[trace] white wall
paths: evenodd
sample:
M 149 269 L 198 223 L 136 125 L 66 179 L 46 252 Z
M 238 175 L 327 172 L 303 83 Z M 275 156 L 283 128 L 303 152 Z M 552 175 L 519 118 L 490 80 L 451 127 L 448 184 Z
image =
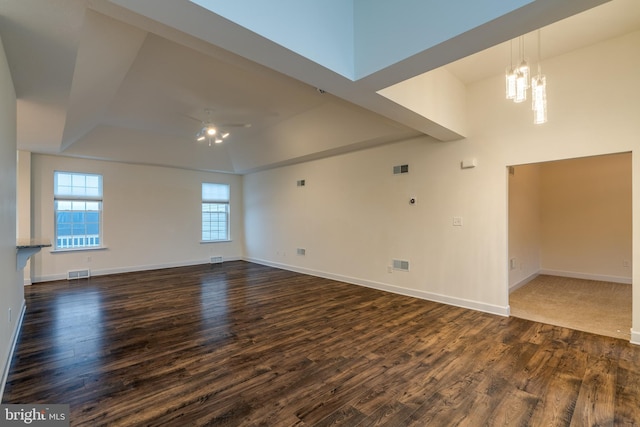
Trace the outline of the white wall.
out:
M 17 158 L 17 237 L 20 239 L 28 239 L 32 238 L 31 231 L 31 153 L 26 151 L 18 151 Z M 24 285 L 31 285 L 31 261 L 27 260 L 26 264 L 23 270 Z
M 509 173 L 509 229 L 508 233 L 509 253 L 509 286 L 512 290 L 526 283 L 538 274 L 540 269 L 541 222 L 540 215 L 540 164 L 518 166 L 513 168 L 513 174 Z
M 632 232 L 631 185 L 631 155 L 627 153 L 600 156 L 544 163 L 540 165 L 540 205 L 541 219 L 540 236 L 541 272 L 547 274 L 627 283 L 631 283 Z
M 17 271 L 16 260 L 16 206 L 17 202 L 16 189 L 17 164 L 16 147 L 16 96 L 3 46 L 0 39 L 0 273 L 0 329 L 0 366 L 2 366 L 2 375 L 0 387 L 0 396 L 2 395 L 10 362 L 11 351 L 18 332 L 18 327 L 24 307 L 24 293 L 22 283 L 22 271 Z M 9 320 L 9 313 L 11 309 L 11 320 Z
M 427 118 L 437 124 L 462 137 L 467 134 L 466 101 L 466 87 L 461 81 L 445 68 L 439 68 L 400 82 L 378 91 L 377 93 L 410 110 Z M 450 137 L 445 140 L 457 139 Z M 442 139 L 432 133 L 432 136 Z
M 540 273 L 562 276 L 627 283 L 631 283 L 631 270 L 630 265 L 632 257 L 631 155 L 627 153 L 614 154 L 524 165 L 513 167 L 514 174 L 509 176 L 509 259 L 515 259 L 515 268 L 509 270 L 509 285 L 512 290 L 525 283 Z
M 107 249 L 102 250 L 55 252 L 45 249 L 32 260 L 35 282 L 66 278 L 67 271 L 88 268 L 94 275 L 205 263 L 212 256 L 222 256 L 226 260 L 243 258 L 242 193 L 242 177 L 229 174 L 209 173 L 162 167 L 137 165 L 34 154 L 32 158 L 33 218 L 34 235 L 54 240 L 53 193 L 53 175 L 55 170 L 103 174 L 103 241 Z M 201 244 L 201 182 L 228 183 L 231 190 L 231 242 Z
M 491 177 L 491 170 L 482 164 L 475 169 L 461 170 L 460 161 L 469 154 L 463 141 L 443 144 L 421 138 L 351 154 L 245 176 L 245 221 L 248 257 L 255 261 L 288 267 L 348 281 L 498 313 L 506 314 L 506 287 L 486 287 L 484 283 L 506 283 L 506 266 L 500 249 L 506 247 L 505 232 L 506 197 L 498 190 L 506 188 L 504 173 Z M 410 272 L 388 271 L 393 259 L 409 260 Z M 393 165 L 409 164 L 409 174 L 393 175 Z M 453 216 L 462 216 L 463 227 L 452 226 Z M 487 207 L 497 205 L 504 208 L 500 217 Z M 297 247 L 306 248 L 306 257 L 295 256 Z M 295 187 L 298 179 L 306 179 L 306 187 Z M 413 207 L 408 200 L 415 196 L 419 202 Z
M 502 314 L 508 314 L 508 240 L 507 235 L 508 165 L 521 164 L 626 151 L 633 151 L 634 256 L 634 288 L 640 287 L 640 162 L 638 138 L 640 134 L 640 84 L 640 31 L 545 61 L 543 68 L 548 81 L 549 122 L 541 126 L 533 125 L 530 104 L 516 105 L 504 99 L 503 64 L 496 64 L 496 77 L 468 86 L 469 137 L 461 141 L 440 143 L 423 138 L 332 158 L 253 174 L 245 176 L 245 228 L 248 258 L 259 261 L 320 274 Z M 633 341 L 640 343 L 640 288 L 634 292 Z M 411 260 L 411 272 L 387 273 L 391 257 Z M 403 163 L 411 165 L 407 176 L 391 176 L 391 166 Z M 477 158 L 478 167 L 461 171 L 459 163 L 464 158 Z M 307 247 L 307 256 L 299 257 L 292 254 L 296 247 Z M 463 216 L 463 227 L 452 227 L 452 216 Z M 295 187 L 296 179 L 308 179 L 308 186 L 303 189 Z M 410 195 L 418 196 L 419 205 L 411 207 L 407 202 Z

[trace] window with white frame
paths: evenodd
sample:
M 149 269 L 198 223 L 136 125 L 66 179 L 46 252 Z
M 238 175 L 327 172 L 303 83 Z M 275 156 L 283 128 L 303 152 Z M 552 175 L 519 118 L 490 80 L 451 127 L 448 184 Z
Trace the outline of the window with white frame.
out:
M 54 171 L 55 248 L 56 249 L 81 249 L 101 247 L 102 243 L 101 225 L 102 221 L 102 175 L 71 172 Z
M 229 241 L 229 204 L 230 192 L 229 185 L 225 184 L 207 183 L 202 183 L 202 242 L 225 241 Z

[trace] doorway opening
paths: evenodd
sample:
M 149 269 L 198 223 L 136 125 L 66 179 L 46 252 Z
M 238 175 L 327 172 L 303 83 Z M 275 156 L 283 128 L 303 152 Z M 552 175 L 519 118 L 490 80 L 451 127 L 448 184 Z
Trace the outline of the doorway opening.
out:
M 513 166 L 509 167 L 509 301 L 512 316 L 630 340 L 632 288 L 631 284 L 632 234 L 632 163 L 631 152 Z

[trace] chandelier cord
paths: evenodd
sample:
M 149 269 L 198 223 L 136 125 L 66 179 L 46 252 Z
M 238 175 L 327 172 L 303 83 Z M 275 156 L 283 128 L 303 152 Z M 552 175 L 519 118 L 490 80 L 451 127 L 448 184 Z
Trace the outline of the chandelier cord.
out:
M 542 60 L 541 51 L 541 32 L 538 28 L 537 34 L 537 38 L 538 60 L 538 73 L 540 76 L 541 72 L 541 64 Z
M 524 46 L 524 40 L 523 36 L 520 36 L 519 39 L 519 45 L 520 59 L 521 63 L 523 61 L 525 57 Z
M 510 64 L 512 70 L 513 68 L 513 39 L 511 39 L 510 42 Z

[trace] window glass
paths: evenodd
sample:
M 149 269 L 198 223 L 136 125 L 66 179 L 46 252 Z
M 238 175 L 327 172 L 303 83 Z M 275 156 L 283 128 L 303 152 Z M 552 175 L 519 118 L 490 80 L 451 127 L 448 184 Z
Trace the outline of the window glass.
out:
M 56 171 L 54 175 L 55 243 L 55 249 L 76 249 L 100 247 L 101 243 L 102 189 L 102 175 L 71 172 L 62 172 Z
M 202 183 L 202 241 L 224 241 L 229 240 L 229 193 L 230 195 L 229 184 Z

